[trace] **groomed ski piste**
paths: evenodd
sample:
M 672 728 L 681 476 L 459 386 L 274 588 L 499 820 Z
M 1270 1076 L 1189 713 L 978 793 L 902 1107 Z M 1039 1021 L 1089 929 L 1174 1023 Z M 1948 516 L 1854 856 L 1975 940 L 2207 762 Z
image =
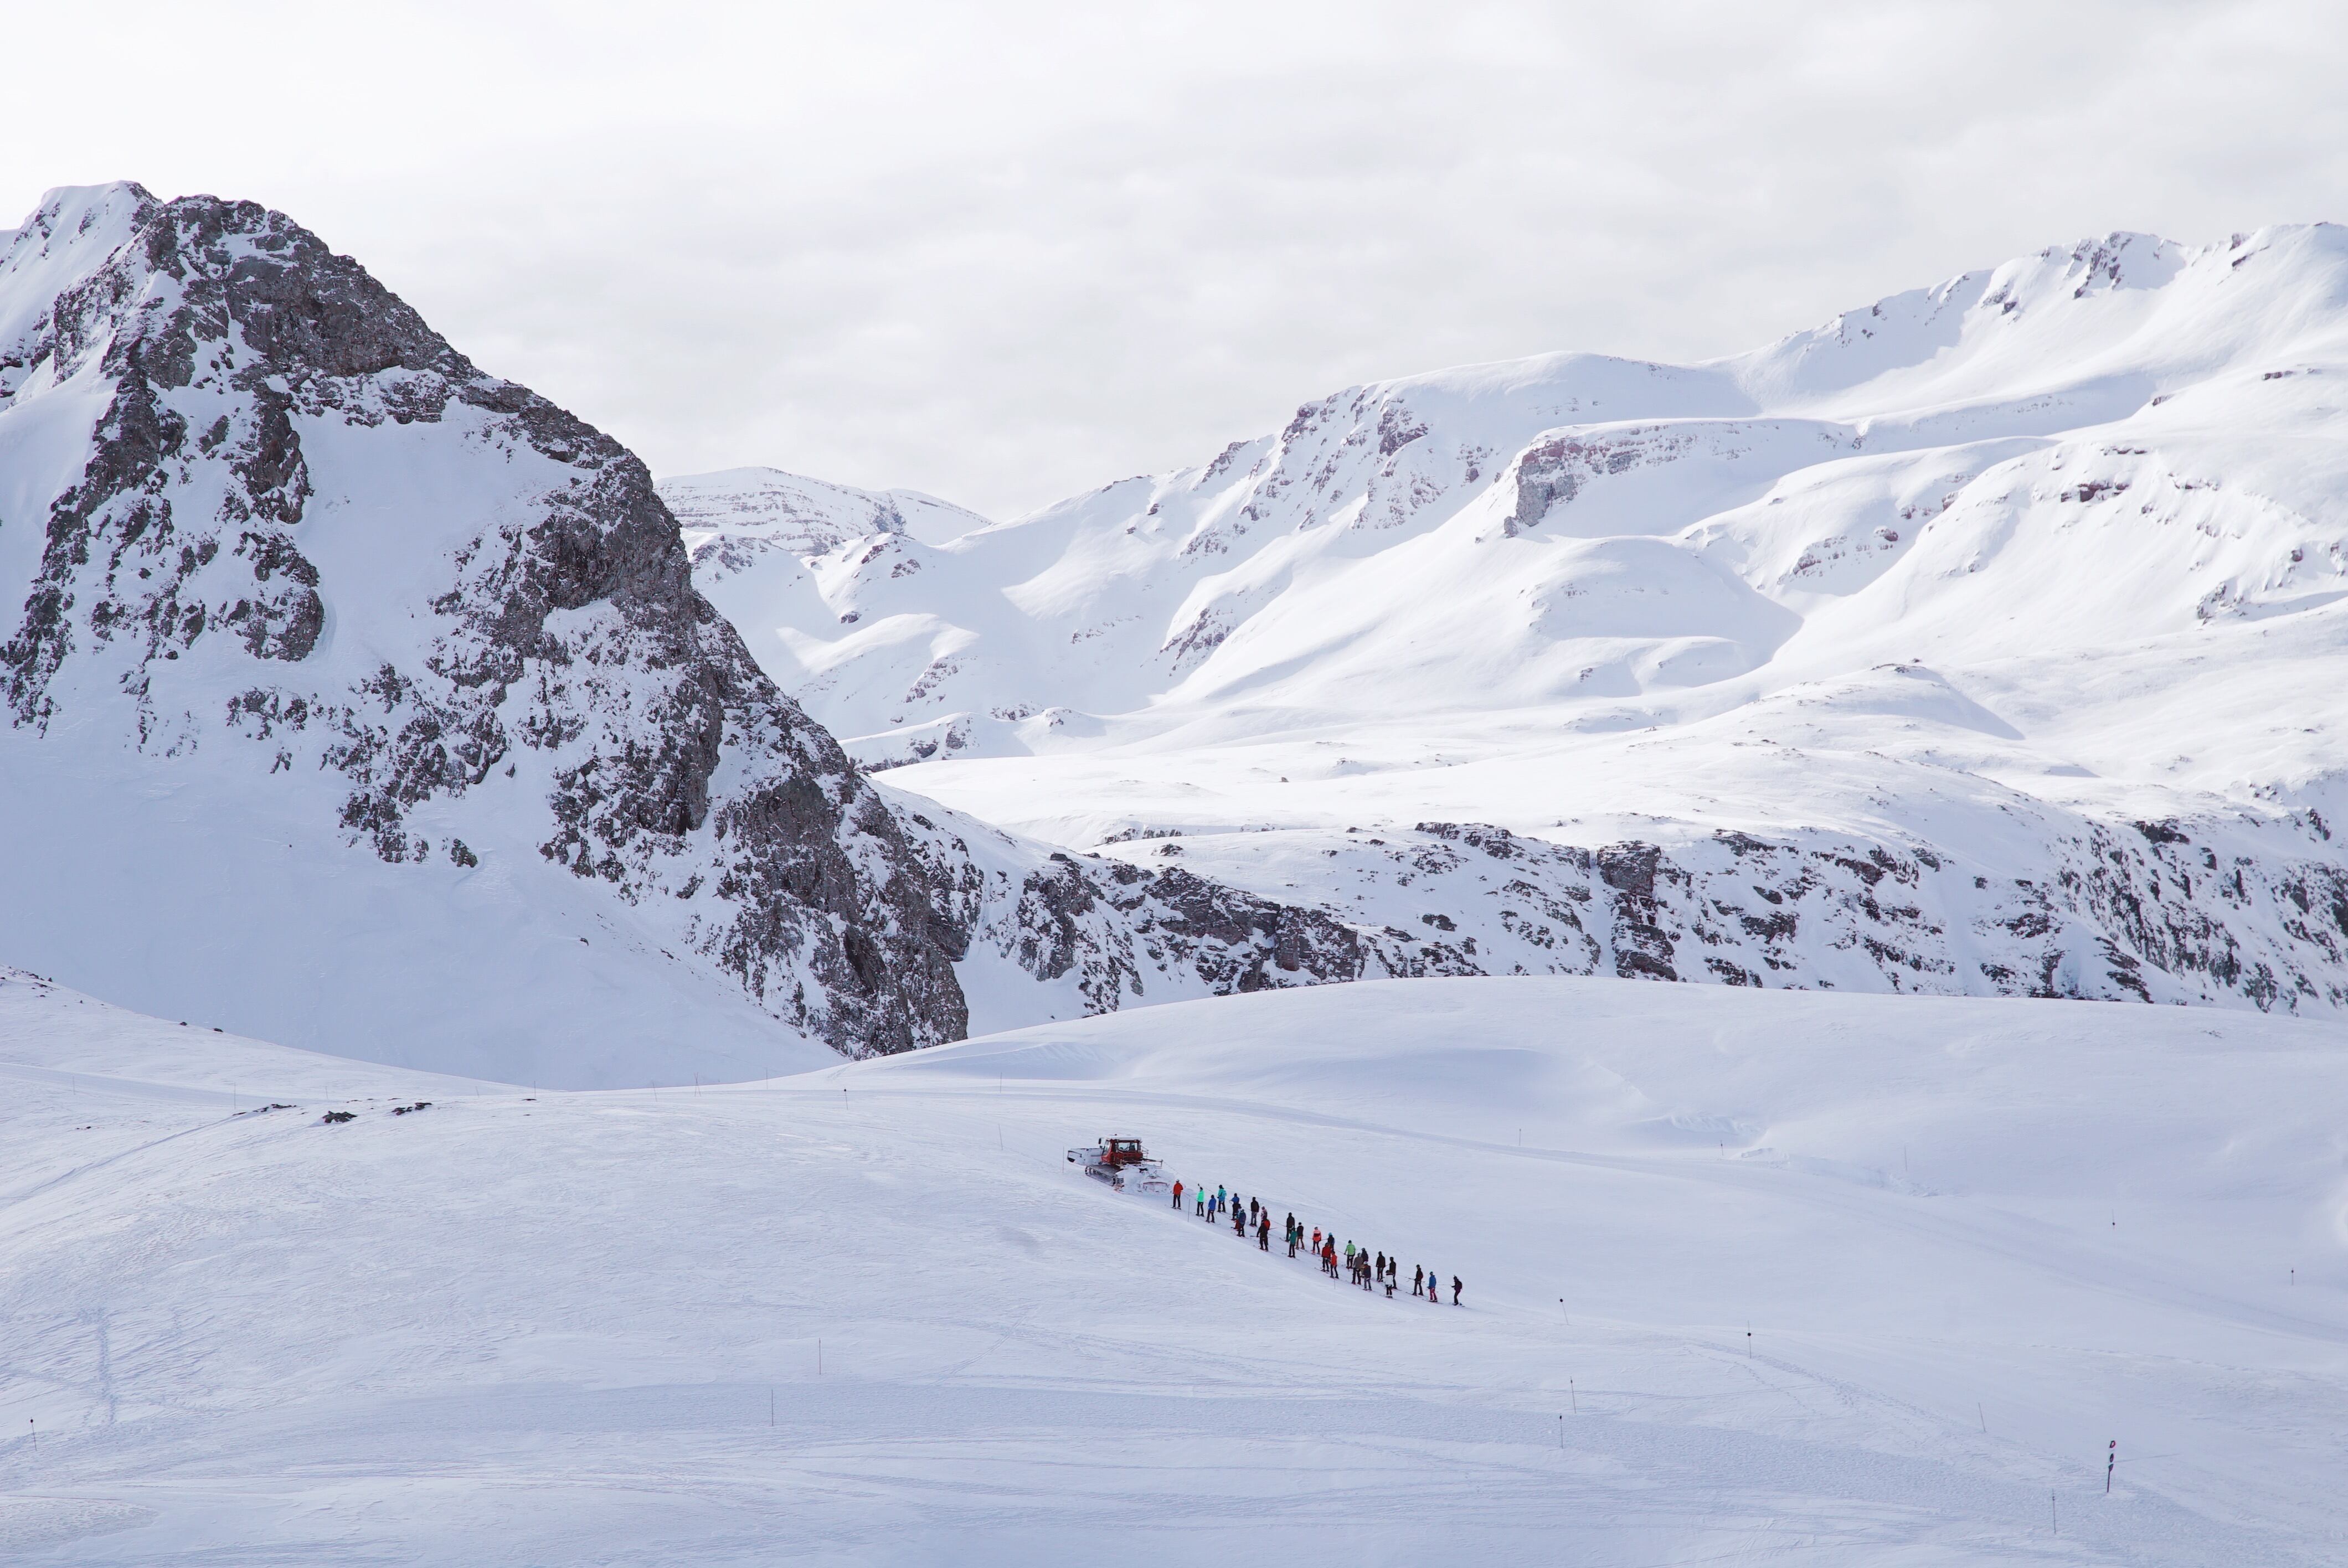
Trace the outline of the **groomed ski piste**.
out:
M 1559 978 L 1377 982 L 1159 1006 L 759 1083 L 561 1093 L 423 1075 L 309 1054 L 128 1012 L 6 971 L 0 1012 L 0 1552 L 9 1563 L 1025 1563 L 1116 1558 L 1136 1563 L 2310 1563 L 2348 1561 L 2340 1444 L 2348 1430 L 2348 1053 L 2333 1026 L 2239 1013 L 2086 1003 L 1768 993 Z M 1463 1307 L 1373 1295 L 1079 1173 L 1064 1152 L 1106 1132 L 1142 1136 L 1171 1176 L 1230 1187 L 1467 1283 Z

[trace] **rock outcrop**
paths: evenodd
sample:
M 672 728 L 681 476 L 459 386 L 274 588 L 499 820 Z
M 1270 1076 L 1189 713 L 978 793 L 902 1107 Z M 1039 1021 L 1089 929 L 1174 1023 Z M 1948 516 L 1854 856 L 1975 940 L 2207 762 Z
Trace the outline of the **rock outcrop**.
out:
M 2216 1004 L 2323 1014 L 2348 1007 L 2348 876 L 2325 856 L 2327 825 L 2304 814 L 2283 823 L 2299 842 L 2243 843 L 2243 835 L 2274 836 L 2247 816 L 2233 829 L 2151 821 L 2117 832 L 2092 823 L 2046 845 L 2047 876 L 1996 876 L 1922 844 L 1890 845 L 1817 833 L 1766 836 L 1725 830 L 1666 845 L 1633 840 L 1585 848 L 1478 823 L 1422 822 L 1408 831 L 1201 835 L 1181 840 L 1183 857 L 1225 885 L 1274 879 L 1292 889 L 1312 875 L 1314 893 L 1287 895 L 1349 917 L 1363 975 L 1571 974 L 1741 986 Z M 1128 842 L 1117 853 L 1145 859 L 1169 848 Z

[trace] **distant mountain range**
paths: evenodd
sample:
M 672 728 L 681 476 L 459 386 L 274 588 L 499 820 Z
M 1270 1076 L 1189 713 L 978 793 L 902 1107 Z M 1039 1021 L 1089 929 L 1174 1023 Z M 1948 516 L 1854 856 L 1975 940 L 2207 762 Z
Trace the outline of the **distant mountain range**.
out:
M 1426 972 L 1608 972 L 1743 983 L 2215 1001 L 2329 1011 L 2348 1001 L 2348 876 L 2333 839 L 2348 753 L 2348 230 L 2280 227 L 2201 249 L 2127 233 L 2059 248 L 1881 301 L 1754 353 L 1685 367 L 1564 354 L 1348 388 L 1190 469 L 1118 482 L 1006 524 L 930 512 L 918 528 L 873 520 L 875 498 L 758 469 L 667 481 L 663 491 L 692 517 L 695 579 L 776 681 L 887 779 L 1019 831 L 1152 865 L 1176 863 L 1376 931 Z

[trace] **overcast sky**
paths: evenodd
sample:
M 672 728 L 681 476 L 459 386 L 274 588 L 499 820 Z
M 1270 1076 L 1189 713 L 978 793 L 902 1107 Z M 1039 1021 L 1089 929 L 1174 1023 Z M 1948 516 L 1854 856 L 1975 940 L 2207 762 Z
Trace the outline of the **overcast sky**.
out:
M 0 225 L 57 185 L 129 177 L 164 196 L 205 191 L 277 206 L 363 261 L 485 368 L 524 381 L 629 443 L 662 475 L 761 463 L 863 486 L 913 486 L 1004 517 L 1125 475 L 1202 461 L 1228 440 L 1277 427 L 1300 402 L 1361 380 L 1565 347 L 1685 360 L 1741 350 L 1899 289 L 2117 227 L 2204 242 L 2271 222 L 2348 218 L 2348 15 L 2338 5 L 2126 3 L 1538 5 L 602 5 L 469 0 L 466 5 L 122 5 L 10 8 Z

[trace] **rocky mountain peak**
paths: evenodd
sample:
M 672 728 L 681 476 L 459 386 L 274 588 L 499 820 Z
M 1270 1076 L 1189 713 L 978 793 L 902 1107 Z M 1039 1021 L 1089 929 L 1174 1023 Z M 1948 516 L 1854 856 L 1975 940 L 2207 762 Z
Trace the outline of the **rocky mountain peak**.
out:
M 963 975 L 976 977 L 993 1028 L 1178 995 L 1354 978 L 1368 960 L 1353 932 L 1259 897 L 1045 849 L 886 797 L 751 658 L 736 629 L 697 592 L 679 521 L 634 454 L 527 388 L 482 372 L 355 262 L 279 212 L 203 196 L 164 201 L 129 184 L 56 192 L 0 246 L 0 766 L 16 819 L 40 826 L 0 847 L 0 881 L 35 891 L 0 918 L 10 955 L 158 1011 L 202 1010 L 258 1035 L 494 1077 L 583 1082 L 657 1081 L 687 1061 L 749 1077 L 810 1041 L 855 1056 L 959 1039 L 972 1024 Z M 868 493 L 767 473 L 754 486 L 761 551 L 824 547 L 832 537 L 952 538 L 986 520 L 917 492 Z
M 678 528 L 639 460 L 613 439 L 520 385 L 483 374 L 361 267 L 278 212 L 201 196 L 164 202 L 128 185 L 55 193 L 0 256 L 9 336 L 0 353 L 0 422 L 25 428 L 10 456 L 46 435 L 87 441 L 87 460 L 47 497 L 18 485 L 0 520 L 12 552 L 41 541 L 0 657 L 0 697 L 14 728 L 41 737 L 69 723 L 162 757 L 224 747 L 269 776 L 290 774 L 332 791 L 332 827 L 386 863 L 476 862 L 489 845 L 540 856 L 634 905 L 675 905 L 675 934 L 793 1025 L 850 1052 L 898 1050 L 960 1036 L 966 1021 L 951 937 L 932 919 L 927 879 L 885 807 L 834 743 L 758 671 L 732 629 L 695 590 Z M 483 795 L 476 837 L 426 831 L 416 818 Z

